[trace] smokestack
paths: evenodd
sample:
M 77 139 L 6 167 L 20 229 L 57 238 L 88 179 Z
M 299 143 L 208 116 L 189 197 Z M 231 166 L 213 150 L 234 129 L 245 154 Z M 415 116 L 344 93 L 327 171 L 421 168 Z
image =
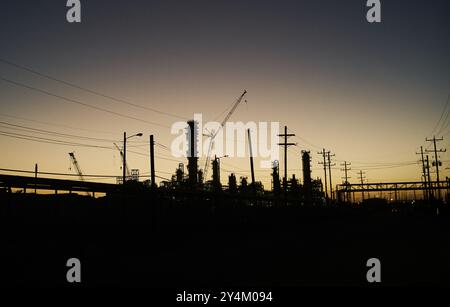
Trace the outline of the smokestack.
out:
M 310 166 L 311 161 L 310 152 L 308 151 L 302 151 L 302 159 L 303 179 L 304 195 L 306 203 L 310 203 L 312 199 L 312 191 L 311 172 L 311 164 Z
M 187 154 L 188 158 L 188 163 L 189 183 L 195 185 L 198 181 L 198 154 L 197 150 L 198 146 L 197 147 L 198 137 L 198 123 L 193 120 L 187 121 L 188 125 L 187 137 L 188 145 L 188 150 Z

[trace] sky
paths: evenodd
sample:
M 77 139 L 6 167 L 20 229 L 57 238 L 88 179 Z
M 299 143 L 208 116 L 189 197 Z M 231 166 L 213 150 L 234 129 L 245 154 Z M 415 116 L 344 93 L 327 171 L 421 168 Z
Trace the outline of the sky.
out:
M 186 0 L 182 1 L 118 0 L 81 0 L 81 23 L 67 23 L 66 18 L 67 9 L 65 0 L 3 0 L 0 15 L 0 143 L 2 150 L 0 168 L 33 170 L 36 162 L 42 172 L 75 173 L 67 154 L 74 151 L 84 174 L 121 175 L 119 152 L 112 147 L 115 141 L 120 147 L 124 130 L 130 135 L 141 132 L 145 136 L 129 139 L 127 157 L 130 168 L 138 168 L 144 176 L 149 173 L 148 136 L 153 133 L 158 144 L 156 164 L 158 177 L 169 178 L 183 159 L 175 159 L 167 149 L 175 137 L 169 131 L 173 123 L 193 117 L 194 113 L 202 113 L 205 121 L 223 120 L 226 111 L 245 89 L 248 93 L 229 121 L 278 122 L 297 135 L 289 140 L 298 144 L 288 150 L 289 173 L 301 177 L 301 150 L 311 150 L 313 177 L 323 177 L 318 151 L 324 148 L 334 153 L 333 183 L 341 183 L 343 174 L 340 163 L 351 162 L 350 183 L 358 180 L 357 171 L 363 170 L 369 182 L 421 181 L 421 173 L 418 152 L 421 146 L 431 149 L 426 137 L 443 137 L 437 148 L 447 148 L 450 131 L 447 101 L 450 91 L 450 1 L 441 0 L 429 1 L 383 0 L 381 9 L 382 23 L 371 24 L 366 21 L 367 6 L 365 0 L 306 0 L 302 1 L 232 0 Z M 248 158 L 222 158 L 222 181 L 226 185 L 226 175 L 232 170 L 239 176 L 249 176 Z M 270 170 L 257 168 L 255 177 L 270 189 Z M 446 168 L 450 158 L 448 153 L 442 153 L 442 178 L 450 174 Z M 72 144 L 54 144 L 56 139 Z M 115 179 L 98 178 L 107 182 Z M 67 84 L 74 84 L 88 91 Z

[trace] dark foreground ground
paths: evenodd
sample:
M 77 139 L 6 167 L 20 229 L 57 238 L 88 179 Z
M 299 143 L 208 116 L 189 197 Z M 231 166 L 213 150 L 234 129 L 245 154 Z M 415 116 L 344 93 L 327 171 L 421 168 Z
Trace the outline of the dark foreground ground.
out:
M 261 207 L 245 207 L 230 201 L 215 202 L 204 200 L 178 202 L 158 197 L 120 197 L 96 199 L 73 195 L 55 195 L 43 196 L 2 194 L 0 198 L 0 224 L 1 252 L 0 256 L 1 284 L 8 286 L 74 286 L 66 281 L 66 261 L 70 258 L 79 258 L 82 266 L 82 286 L 93 287 L 103 286 L 193 288 L 250 287 L 264 289 L 272 287 L 347 286 L 368 286 L 366 260 L 377 257 L 381 262 L 382 286 L 450 286 L 450 234 L 449 211 L 444 204 L 438 216 L 432 208 L 408 205 L 397 207 L 382 205 L 326 208 L 288 207 L 267 208 Z

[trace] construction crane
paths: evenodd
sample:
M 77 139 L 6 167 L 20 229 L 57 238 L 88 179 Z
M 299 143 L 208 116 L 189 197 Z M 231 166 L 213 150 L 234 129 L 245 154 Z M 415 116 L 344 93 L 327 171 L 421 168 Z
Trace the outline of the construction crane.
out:
M 214 131 L 208 135 L 206 136 L 210 137 L 210 141 L 204 169 L 204 177 L 206 181 L 210 161 L 210 157 L 213 143 L 215 138 L 225 124 L 230 118 L 244 97 L 247 93 L 247 92 L 248 91 L 244 90 L 243 94 L 238 98 L 220 125 L 220 127 L 216 130 L 218 131 Z
M 75 169 L 77 172 L 80 179 L 80 181 L 85 182 L 83 175 L 77 160 L 75 156 L 74 152 L 70 152 L 69 154 L 71 161 L 75 168 Z M 87 194 L 88 196 L 92 196 L 91 195 L 88 191 Z
M 124 159 L 123 152 L 120 148 L 115 142 L 114 144 L 115 146 L 120 153 L 121 158 L 122 162 L 123 165 Z M 127 178 L 131 177 L 130 176 L 130 171 L 127 164 L 125 162 L 126 172 Z

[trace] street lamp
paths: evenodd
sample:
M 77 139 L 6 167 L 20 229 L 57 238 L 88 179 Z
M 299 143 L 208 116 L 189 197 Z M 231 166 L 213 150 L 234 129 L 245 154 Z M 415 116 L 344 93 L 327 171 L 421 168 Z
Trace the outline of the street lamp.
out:
M 228 158 L 229 156 L 230 155 L 226 155 L 219 157 L 218 158 L 215 154 L 215 160 L 217 160 L 220 164 L 220 159 L 224 158 Z
M 140 133 L 138 133 L 128 137 L 126 136 L 126 132 L 124 132 L 124 140 L 123 157 L 123 185 L 125 185 L 126 181 L 126 140 L 136 136 L 139 137 L 140 137 L 144 134 Z
M 219 157 L 215 156 L 216 159 L 228 158 L 229 156 L 230 155 L 225 155 L 221 157 Z

